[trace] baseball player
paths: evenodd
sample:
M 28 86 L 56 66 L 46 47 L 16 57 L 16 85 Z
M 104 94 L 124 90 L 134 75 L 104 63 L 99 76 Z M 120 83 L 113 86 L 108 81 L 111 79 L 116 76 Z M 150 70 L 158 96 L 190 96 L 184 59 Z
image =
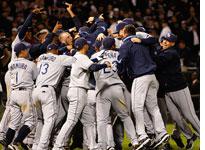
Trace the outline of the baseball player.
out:
M 12 50 L 11 61 L 13 61 L 13 59 L 17 58 L 16 53 L 15 54 L 14 49 L 15 45 L 21 42 L 23 42 L 26 46 L 30 46 L 31 44 L 27 41 L 30 41 L 31 37 L 31 32 L 30 27 L 32 22 L 32 18 L 37 14 L 42 13 L 42 9 L 36 8 L 28 15 L 28 16 L 23 25 L 21 25 L 18 29 L 18 33 L 15 39 L 12 43 L 11 48 L 12 46 Z M 9 73 L 6 73 L 5 78 L 5 80 L 7 88 L 7 102 L 6 109 L 3 115 L 0 125 L 0 139 L 2 139 L 5 135 L 5 131 L 7 130 L 10 117 L 10 112 L 9 114 L 10 109 L 8 103 L 9 105 L 9 94 L 11 93 L 10 89 L 10 83 L 9 83 L 11 79 Z M 39 53 L 39 50 L 38 51 Z M 30 54 L 30 51 L 29 52 Z
M 136 35 L 136 28 L 132 25 L 126 25 L 124 28 L 124 36 L 123 43 L 119 50 L 120 54 L 119 58 L 121 61 L 119 68 L 121 69 L 121 74 L 127 70 L 130 77 L 134 79 L 131 92 L 132 98 L 132 110 L 135 117 L 137 134 L 139 135 L 139 143 L 143 146 L 150 145 L 150 139 L 145 131 L 144 118 L 143 111 L 145 107 L 146 107 L 152 118 L 156 134 L 156 142 L 155 147 L 159 146 L 160 144 L 169 139 L 169 135 L 168 135 L 161 116 L 158 106 L 157 101 L 157 97 L 158 83 L 154 74 L 156 67 L 155 63 L 152 60 L 149 51 L 148 47 L 144 46 L 141 44 L 135 44 L 130 39 Z
M 112 63 L 112 68 L 107 68 L 94 73 L 95 75 L 96 82 L 97 96 L 97 123 L 98 139 L 99 149 L 105 150 L 107 149 L 106 140 L 106 129 L 105 127 L 108 122 L 109 114 L 111 106 L 116 112 L 121 119 L 124 125 L 126 131 L 128 135 L 131 140 L 134 149 L 140 149 L 143 147 L 138 147 L 138 141 L 137 139 L 135 130 L 134 125 L 129 114 L 128 107 L 127 109 L 124 93 L 124 85 L 117 73 L 117 64 L 118 52 L 111 50 L 102 50 L 99 52 L 102 59 L 98 62 L 101 64 L 101 63 L 105 63 L 107 61 L 111 63 Z M 115 41 L 112 37 L 108 37 L 103 40 L 103 48 L 108 49 L 115 49 Z
M 122 32 L 123 34 L 123 27 L 124 29 L 125 25 L 128 25 L 124 22 L 121 22 L 117 24 L 116 27 L 115 31 L 116 32 L 112 33 L 118 37 L 115 38 L 116 48 L 120 48 L 121 44 L 122 46 L 123 41 L 122 40 L 123 36 Z
M 19 43 L 23 41 L 23 39 L 27 39 L 30 37 L 26 36 L 30 34 L 27 33 L 28 29 L 28 28 L 31 23 L 32 18 L 34 15 L 34 13 L 31 13 L 27 18 L 23 25 L 19 27 L 19 31 L 15 39 L 12 43 L 12 50 L 11 61 L 15 58 L 17 58 L 16 53 L 14 51 L 14 46 Z M 10 106 L 6 105 L 6 109 L 2 118 L 0 125 L 0 138 L 4 138 L 3 137 L 5 134 L 5 130 L 7 130 L 7 126 L 9 121 L 10 116 L 9 111 L 9 107 Z M 10 85 L 9 80 L 10 82 L 10 78 L 9 73 L 6 73 L 5 77 L 5 81 L 7 86 L 7 104 L 9 104 Z M 24 41 L 27 46 L 30 45 L 30 44 Z
M 78 38 L 75 42 L 75 47 L 77 48 L 78 52 L 73 56 L 75 59 L 74 63 L 72 65 L 71 74 L 70 79 L 71 79 L 68 93 L 69 105 L 67 119 L 60 132 L 57 137 L 53 150 L 57 150 L 64 149 L 64 147 L 68 137 L 69 137 L 71 132 L 82 112 L 85 106 L 87 99 L 87 90 L 89 89 L 89 85 L 88 83 L 89 79 L 90 71 L 97 71 L 101 69 L 109 67 L 110 64 L 100 64 L 102 65 L 95 64 L 86 56 L 89 46 L 85 38 Z
M 23 43 L 17 43 L 14 48 L 14 52 L 16 53 L 17 58 L 12 61 L 8 66 L 11 79 L 10 86 L 11 86 L 10 101 L 9 108 L 10 106 L 10 114 L 11 116 L 8 130 L 7 130 L 5 139 L 2 141 L 0 141 L 6 148 L 12 142 L 15 135 L 16 131 L 20 125 L 22 117 L 24 118 L 24 124 L 20 129 L 17 136 L 12 144 L 17 147 L 23 143 L 23 141 L 33 128 L 35 124 L 35 113 L 31 96 L 32 91 L 34 84 L 34 80 L 36 79 L 37 75 L 37 69 L 35 63 L 32 62 L 26 59 L 29 57 L 28 47 Z
M 7 97 L 6 108 L 1 119 L 0 126 L 0 140 L 4 140 L 3 139 L 5 135 L 5 131 L 7 131 L 9 122 L 10 120 L 10 109 L 9 105 L 10 93 L 11 92 L 10 87 L 11 89 L 10 84 L 10 78 L 11 80 L 10 75 L 10 73 L 7 71 L 5 75 L 5 80 L 7 91 Z
M 188 120 L 199 136 L 200 132 L 200 123 L 198 118 L 196 115 L 191 97 L 188 87 L 185 81 L 181 72 L 179 56 L 176 49 L 174 47 L 177 40 L 177 36 L 172 33 L 167 33 L 165 37 L 163 37 L 163 41 L 162 48 L 161 52 L 155 57 L 155 60 L 158 66 L 159 73 L 158 74 L 158 79 L 165 91 L 165 99 L 167 106 L 172 118 L 176 123 L 177 125 L 184 133 L 189 133 L 184 135 L 187 137 L 187 142 L 186 149 L 188 149 L 192 147 L 194 139 L 195 141 L 197 137 L 194 133 L 193 135 L 192 133 L 184 119 Z
M 41 134 L 39 137 L 38 135 L 34 136 L 36 137 L 32 148 L 34 150 L 43 150 L 48 149 L 49 140 L 51 135 L 51 133 L 57 114 L 57 103 L 55 89 L 57 86 L 59 82 L 63 72 L 66 66 L 71 66 L 73 59 L 71 56 L 62 55 L 58 56 L 57 53 L 58 55 L 57 45 L 53 44 L 49 44 L 47 48 L 47 53 L 40 56 L 39 57 L 37 61 L 37 67 L 39 71 L 39 73 L 36 82 L 36 87 L 33 91 L 33 97 L 36 109 L 37 109 L 38 121 L 37 129 L 36 134 Z M 43 120 L 43 126 L 41 130 L 41 127 L 42 122 Z M 36 138 L 40 137 L 40 139 Z
M 107 149 L 109 150 L 113 150 L 115 146 L 115 141 L 113 133 L 113 122 L 115 122 L 114 120 L 112 123 L 112 116 L 111 118 L 110 116 L 109 121 L 106 126 L 107 138 Z M 94 43 L 93 47 L 95 47 L 95 52 L 97 53 L 95 53 L 91 56 L 91 60 L 96 63 L 97 62 L 101 59 L 100 54 L 101 53 L 98 53 L 102 47 L 102 40 L 100 41 L 96 39 L 95 43 Z M 96 94 L 97 90 L 95 89 L 90 89 L 92 90 L 88 90 L 88 94 L 88 97 L 90 97 L 89 94 L 91 93 L 95 93 L 95 97 L 92 98 L 95 98 L 91 101 L 94 102 L 95 102 L 94 107 L 95 105 L 95 114 L 96 116 L 96 101 L 97 97 L 96 96 L 97 92 Z M 92 85 L 95 87 L 96 85 L 97 84 Z M 89 91 L 93 91 L 91 92 L 89 92 Z M 113 116 L 116 117 L 116 116 L 117 115 Z M 93 79 L 94 80 L 95 82 L 95 79 Z M 94 78 L 94 76 L 92 77 Z M 89 99 L 88 100 L 89 102 Z M 95 121 L 96 123 L 96 120 Z M 124 134 L 124 131 L 123 132 Z

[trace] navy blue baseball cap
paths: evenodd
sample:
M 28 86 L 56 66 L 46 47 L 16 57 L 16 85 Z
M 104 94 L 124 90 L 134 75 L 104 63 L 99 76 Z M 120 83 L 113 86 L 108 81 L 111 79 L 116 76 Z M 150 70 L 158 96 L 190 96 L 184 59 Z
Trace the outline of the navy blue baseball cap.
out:
M 18 53 L 23 50 L 29 50 L 30 48 L 31 47 L 24 44 L 25 43 L 19 42 L 21 43 L 17 43 L 14 47 L 14 52 L 17 53 Z
M 134 22 L 135 23 L 133 18 L 126 18 L 122 20 L 124 23 L 129 24 L 133 24 L 134 26 Z
M 114 33 L 112 34 L 116 34 L 120 32 L 119 31 L 123 29 L 127 24 L 125 22 L 121 22 L 116 25 L 116 29 Z
M 79 50 L 83 48 L 84 45 L 88 44 L 87 40 L 85 38 L 81 37 L 79 38 L 77 38 L 74 43 L 75 48 Z
M 89 28 L 86 26 L 81 27 L 79 29 L 79 33 L 80 35 L 84 34 L 88 34 Z
M 64 30 L 60 29 L 56 31 L 58 32 L 55 33 L 58 37 L 61 33 L 66 32 Z
M 58 48 L 58 46 L 56 44 L 52 43 L 47 46 L 47 51 L 54 50 L 52 49 L 57 50 Z
M 111 49 L 112 46 L 115 45 L 115 39 L 111 37 L 107 37 L 103 39 L 102 43 L 103 49 Z
M 161 38 L 164 39 L 170 42 L 176 42 L 177 40 L 177 36 L 174 34 L 170 32 L 168 33 L 163 37 Z

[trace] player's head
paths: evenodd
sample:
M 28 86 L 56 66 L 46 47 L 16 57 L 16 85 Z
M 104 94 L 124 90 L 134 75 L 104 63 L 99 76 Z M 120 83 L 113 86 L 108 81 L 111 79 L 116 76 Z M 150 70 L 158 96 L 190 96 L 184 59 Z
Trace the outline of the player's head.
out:
M 123 30 L 123 38 L 127 37 L 131 35 L 135 35 L 136 33 L 136 29 L 134 25 L 128 24 L 130 25 L 126 25 Z
M 20 42 L 21 43 L 17 43 L 14 47 L 14 52 L 15 52 L 17 57 L 19 57 L 28 58 L 29 56 L 29 52 L 30 46 L 25 45 L 24 43 Z
M 73 39 L 71 35 L 69 35 L 71 34 L 67 32 L 63 32 L 61 33 L 60 33 L 59 37 L 59 41 L 64 44 L 68 45 L 72 45 L 73 41 Z
M 45 42 L 46 38 L 47 34 L 48 36 L 49 31 L 47 29 L 43 29 L 39 31 L 36 35 L 36 37 L 40 43 L 41 43 Z
M 135 23 L 133 18 L 126 18 L 121 21 L 125 23 L 128 25 L 129 24 L 134 25 Z
M 162 36 L 162 43 L 164 44 L 161 45 L 164 51 L 166 49 L 174 46 L 177 40 L 177 36 L 175 34 L 171 33 L 167 33 L 163 38 Z
M 47 52 L 49 53 L 58 54 L 58 46 L 56 44 L 52 43 L 48 45 L 47 48 Z
M 115 32 L 112 34 L 118 34 L 118 38 L 123 38 L 123 30 L 124 28 L 127 24 L 125 22 L 121 22 L 117 24 L 116 27 Z
M 92 46 L 93 46 L 96 52 L 100 51 L 100 48 L 102 44 L 102 41 L 96 40 Z
M 79 51 L 85 54 L 88 52 L 89 47 L 88 43 L 86 39 L 82 37 L 81 37 L 77 39 L 76 38 L 74 45 L 77 50 L 78 51 Z
M 115 43 L 115 39 L 111 37 L 107 37 L 103 39 L 102 44 L 102 48 L 106 50 L 115 50 L 116 46 Z

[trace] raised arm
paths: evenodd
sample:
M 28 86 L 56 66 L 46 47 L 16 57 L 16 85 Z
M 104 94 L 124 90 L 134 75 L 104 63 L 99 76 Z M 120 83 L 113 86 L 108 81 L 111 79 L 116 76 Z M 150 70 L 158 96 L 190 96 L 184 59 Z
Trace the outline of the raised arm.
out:
M 128 55 L 129 48 L 128 50 L 128 48 L 124 43 L 119 49 L 118 64 L 117 66 L 118 70 L 118 74 L 121 75 L 125 74 L 126 72 L 127 65 L 128 63 L 128 58 L 129 60 Z
M 80 21 L 78 17 L 76 16 L 72 10 L 72 4 L 70 4 L 66 2 L 65 5 L 68 7 L 66 9 L 67 11 L 70 15 L 73 20 L 74 23 L 76 28 L 77 28 L 77 30 L 82 26 Z
M 53 40 L 54 35 L 58 30 L 62 28 L 62 24 L 61 24 L 58 22 L 57 22 L 51 34 L 50 32 L 46 37 L 46 40 L 41 44 L 35 45 L 30 49 L 29 53 L 32 58 L 35 59 L 39 56 L 44 53 L 46 53 L 47 49 L 47 47 Z
M 35 8 L 28 16 L 21 28 L 18 34 L 20 40 L 22 40 L 23 39 L 25 35 L 28 30 L 28 27 L 32 25 L 32 19 L 34 15 L 44 13 L 42 12 L 43 8 Z

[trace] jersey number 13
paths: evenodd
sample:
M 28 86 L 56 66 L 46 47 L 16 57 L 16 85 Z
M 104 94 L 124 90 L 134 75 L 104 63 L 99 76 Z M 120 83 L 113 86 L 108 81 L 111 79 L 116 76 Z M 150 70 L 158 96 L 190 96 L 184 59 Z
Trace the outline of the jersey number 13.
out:
M 49 66 L 49 64 L 47 63 L 43 63 L 45 64 L 41 64 L 40 67 L 40 73 L 44 75 L 45 74 L 47 73 Z

